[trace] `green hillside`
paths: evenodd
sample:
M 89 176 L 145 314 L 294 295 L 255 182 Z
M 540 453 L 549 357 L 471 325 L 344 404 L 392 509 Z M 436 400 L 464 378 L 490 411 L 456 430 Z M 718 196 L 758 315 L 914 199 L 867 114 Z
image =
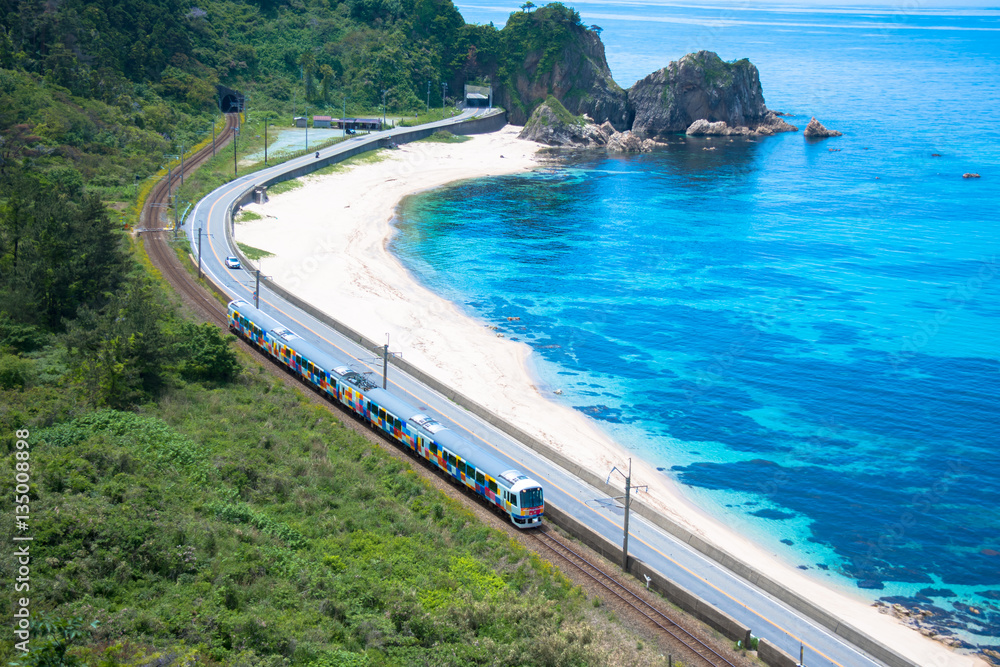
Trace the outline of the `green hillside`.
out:
M 450 0 L 259 1 L 215 0 L 0 0 L 0 448 L 10 463 L 0 487 L 28 511 L 20 529 L 10 514 L 0 530 L 4 544 L 30 534 L 30 589 L 9 592 L 8 610 L 24 595 L 30 602 L 30 654 L 19 652 L 13 621 L 0 628 L 0 660 L 15 665 L 232 665 L 236 666 L 661 665 L 666 660 L 613 622 L 614 616 L 503 532 L 487 527 L 417 473 L 410 462 L 390 454 L 342 422 L 346 413 L 327 410 L 237 350 L 232 336 L 186 319 L 176 299 L 150 268 L 140 243 L 122 231 L 161 167 L 220 127 L 215 86 L 226 85 L 249 95 L 251 121 L 244 123 L 236 160 L 264 147 L 265 117 L 290 119 L 293 112 L 372 113 L 385 97 L 390 112 L 410 114 L 430 104 L 441 105 L 441 82 L 458 92 L 464 82 L 511 76 L 506 54 L 526 52 L 515 43 L 533 34 L 522 19 L 513 38 L 490 26 L 466 25 Z M 186 180 L 179 197 L 190 199 L 233 176 L 229 148 Z M 15 557 L 0 559 L 0 576 L 9 583 L 19 576 Z M 16 472 L 30 477 L 28 493 L 18 490 Z

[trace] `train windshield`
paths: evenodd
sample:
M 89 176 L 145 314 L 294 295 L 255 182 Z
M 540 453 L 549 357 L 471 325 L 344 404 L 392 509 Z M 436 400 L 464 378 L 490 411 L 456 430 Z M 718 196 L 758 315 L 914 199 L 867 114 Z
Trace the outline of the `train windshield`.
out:
M 539 487 L 535 487 L 524 490 L 520 492 L 521 500 L 521 508 L 527 508 L 541 506 L 543 503 L 542 489 Z

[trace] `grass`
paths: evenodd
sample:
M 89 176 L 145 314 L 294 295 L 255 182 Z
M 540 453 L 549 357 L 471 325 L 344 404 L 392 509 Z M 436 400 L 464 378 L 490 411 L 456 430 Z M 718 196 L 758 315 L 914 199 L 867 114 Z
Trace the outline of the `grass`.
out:
M 634 665 L 662 664 L 636 645 L 559 572 L 501 532 L 480 524 L 468 511 L 423 480 L 410 466 L 343 425 L 344 414 L 320 407 L 242 355 L 243 371 L 231 385 L 206 385 L 174 379 L 159 399 L 132 412 L 92 411 L 52 351 L 44 378 L 38 361 L 29 362 L 26 387 L 0 391 L 2 446 L 11 450 L 15 428 L 29 428 L 33 477 L 32 514 L 37 557 L 32 560 L 33 614 L 49 618 L 81 618 L 86 631 L 69 654 L 87 664 L 147 664 L 154 654 L 182 654 L 197 663 L 288 665 L 604 665 L 624 651 Z M 15 658 L 9 641 L 0 646 L 0 658 Z M 8 541 L 14 528 L 9 524 L 0 530 Z
M 241 210 L 237 215 L 236 222 L 246 222 L 255 220 L 259 220 L 264 217 L 253 211 L 245 210 Z
M 462 135 L 456 135 L 446 130 L 439 130 L 432 135 L 421 140 L 420 141 L 432 143 L 462 143 L 471 140 L 471 137 Z
M 438 121 L 458 115 L 459 111 L 454 107 L 446 107 L 443 111 L 440 106 L 435 107 L 431 106 L 429 110 L 421 109 L 416 116 L 411 115 L 403 116 L 397 124 L 401 127 L 410 127 Z
M 269 196 L 274 195 L 282 194 L 296 189 L 302 187 L 304 183 L 301 178 L 296 178 L 283 181 L 269 186 L 267 191 Z
M 260 249 L 241 243 L 237 243 L 239 248 L 248 259 L 255 260 L 274 256 L 274 254 L 264 250 Z

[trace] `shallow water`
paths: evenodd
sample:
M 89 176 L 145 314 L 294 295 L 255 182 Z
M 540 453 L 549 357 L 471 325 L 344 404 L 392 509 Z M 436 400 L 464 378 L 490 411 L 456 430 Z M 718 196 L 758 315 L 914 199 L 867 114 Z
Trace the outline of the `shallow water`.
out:
M 1000 45 L 997 12 L 943 12 L 906 15 L 870 9 L 832 13 L 787 7 L 772 12 L 605 4 L 579 4 L 585 23 L 600 22 L 613 71 L 624 85 L 690 50 L 709 47 L 728 59 L 747 56 L 758 65 L 769 106 L 802 115 L 789 120 L 802 127 L 812 114 L 846 136 L 814 143 L 792 133 L 754 142 L 676 138 L 672 145 L 648 155 L 567 154 L 559 166 L 524 175 L 466 182 L 406 200 L 392 248 L 422 282 L 535 349 L 542 382 L 564 391 L 559 399 L 589 415 L 628 449 L 683 484 L 692 500 L 831 585 L 936 607 L 971 644 L 1000 644 L 1000 456 L 996 432 L 1000 419 L 1000 237 L 997 210 L 1000 170 Z M 482 10 L 459 5 L 468 20 L 503 22 Z

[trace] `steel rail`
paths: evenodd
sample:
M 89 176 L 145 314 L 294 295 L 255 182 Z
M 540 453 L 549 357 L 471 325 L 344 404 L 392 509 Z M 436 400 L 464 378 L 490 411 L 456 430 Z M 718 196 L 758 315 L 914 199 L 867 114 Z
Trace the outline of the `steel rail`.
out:
M 729 667 L 736 667 L 733 663 L 703 642 L 663 612 L 647 602 L 598 566 L 592 563 L 557 538 L 547 529 L 537 529 L 529 534 L 552 552 L 640 614 L 662 631 L 668 634 L 683 645 L 694 655 L 714 667 L 725 665 Z M 704 655 L 702 651 L 707 651 L 712 657 Z M 659 619 L 665 621 L 670 627 L 665 626 Z M 697 645 L 700 649 L 688 643 L 689 641 Z

